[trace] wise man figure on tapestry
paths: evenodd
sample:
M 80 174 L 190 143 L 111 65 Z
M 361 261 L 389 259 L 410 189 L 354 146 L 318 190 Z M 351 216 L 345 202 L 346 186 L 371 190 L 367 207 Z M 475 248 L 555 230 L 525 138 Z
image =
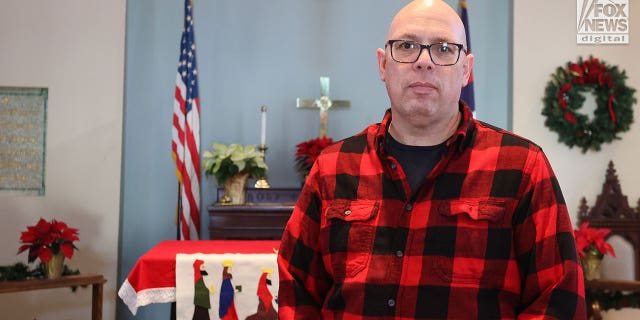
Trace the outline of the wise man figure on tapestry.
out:
M 257 310 L 257 312 L 249 316 L 244 320 L 278 320 L 278 315 L 275 309 L 272 304 L 273 296 L 267 286 L 271 286 L 271 281 L 268 276 L 274 271 L 272 269 L 264 268 L 261 276 L 258 283 L 257 296 L 258 296 L 259 304 Z
M 235 293 L 233 285 L 231 281 L 233 277 L 231 272 L 231 268 L 234 261 L 228 260 L 223 261 L 222 282 L 220 291 L 219 314 L 219 318 L 222 320 L 238 320 L 238 316 L 235 308 L 234 297 Z
M 192 319 L 195 320 L 210 320 L 209 314 L 209 310 L 211 307 L 209 296 L 209 290 L 204 282 L 204 276 L 208 275 L 204 267 L 204 260 L 196 259 L 193 264 L 194 272 L 194 313 Z

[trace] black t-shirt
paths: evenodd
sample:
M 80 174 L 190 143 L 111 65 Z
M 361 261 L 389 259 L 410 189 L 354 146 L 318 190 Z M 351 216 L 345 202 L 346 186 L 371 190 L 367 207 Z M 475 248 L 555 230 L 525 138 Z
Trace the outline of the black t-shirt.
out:
M 396 140 L 388 133 L 386 146 L 388 154 L 398 160 L 409 181 L 411 187 L 412 193 L 416 192 L 427 176 L 441 158 L 446 152 L 446 147 L 444 142 L 440 144 L 432 146 L 418 146 L 404 145 Z

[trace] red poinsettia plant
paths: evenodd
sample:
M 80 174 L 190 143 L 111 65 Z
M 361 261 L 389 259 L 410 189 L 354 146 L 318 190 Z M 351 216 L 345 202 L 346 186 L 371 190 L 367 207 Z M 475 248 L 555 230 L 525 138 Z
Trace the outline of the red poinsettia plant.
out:
M 576 245 L 578 252 L 581 257 L 585 256 L 585 251 L 596 249 L 601 256 L 608 253 L 615 257 L 615 253 L 613 247 L 605 241 L 606 236 L 612 231 L 606 228 L 589 228 L 589 221 L 582 223 L 578 229 L 573 231 L 576 241 Z
M 319 155 L 321 151 L 333 143 L 333 139 L 328 137 L 318 137 L 313 139 L 299 143 L 297 146 L 297 150 L 295 154 L 296 160 L 296 168 L 302 180 L 304 180 L 309 173 L 313 164 Z
M 49 222 L 41 217 L 37 224 L 33 226 L 27 226 L 27 231 L 22 231 L 20 239 L 22 244 L 19 248 L 18 254 L 28 250 L 28 263 L 34 262 L 38 258 L 45 263 L 49 261 L 54 254 L 62 253 L 66 257 L 71 259 L 76 248 L 72 241 L 79 240 L 78 233 L 78 229 L 68 227 L 66 223 L 53 219 Z

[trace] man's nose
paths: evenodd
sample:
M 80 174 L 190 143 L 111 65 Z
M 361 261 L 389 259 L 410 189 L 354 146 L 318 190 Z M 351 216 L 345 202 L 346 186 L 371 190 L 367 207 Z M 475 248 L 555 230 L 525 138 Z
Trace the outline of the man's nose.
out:
M 414 66 L 419 69 L 426 68 L 431 69 L 433 66 L 433 62 L 430 55 L 430 51 L 427 47 L 422 47 L 420 53 L 415 63 L 414 61 Z

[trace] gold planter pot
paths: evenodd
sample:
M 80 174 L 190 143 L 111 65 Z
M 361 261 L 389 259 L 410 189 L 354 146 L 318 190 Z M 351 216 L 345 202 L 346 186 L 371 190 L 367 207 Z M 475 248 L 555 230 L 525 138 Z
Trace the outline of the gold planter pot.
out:
M 57 279 L 61 277 L 64 269 L 64 262 L 65 256 L 60 252 L 56 254 L 53 254 L 51 258 L 48 262 L 44 263 L 45 275 L 47 279 Z
M 239 173 L 230 178 L 225 181 L 223 185 L 224 191 L 224 196 L 221 202 L 225 204 L 245 204 L 245 192 L 246 184 L 249 174 L 250 173 Z
M 601 275 L 601 266 L 603 255 L 599 253 L 597 249 L 593 248 L 589 248 L 584 251 L 585 255 L 581 259 L 584 275 L 585 280 L 596 280 L 600 279 Z

